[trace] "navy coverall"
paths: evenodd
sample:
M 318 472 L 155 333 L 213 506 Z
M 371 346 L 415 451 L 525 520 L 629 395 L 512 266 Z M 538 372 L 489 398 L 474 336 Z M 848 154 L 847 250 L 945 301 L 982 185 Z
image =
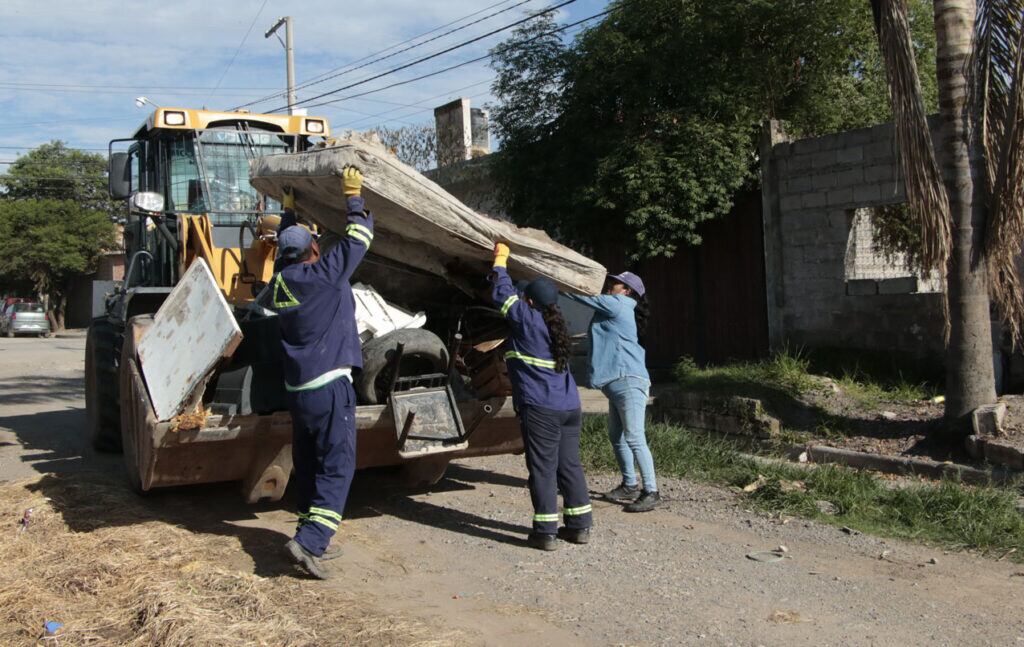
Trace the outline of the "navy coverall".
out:
M 373 239 L 373 217 L 364 210 L 364 200 L 357 195 L 347 198 L 348 224 L 345 237 L 313 263 L 296 263 L 286 266 L 271 281 L 273 307 L 279 315 L 283 349 L 285 381 L 293 424 L 292 450 L 299 522 L 295 540 L 312 555 L 321 556 L 338 528 L 355 469 L 356 451 L 355 410 L 356 400 L 350 373 L 362 369 L 362 357 L 355 316 L 355 303 L 349 282 L 352 274 L 366 253 Z M 279 232 L 296 225 L 295 213 L 288 209 L 282 218 Z
M 565 526 L 572 530 L 592 527 L 592 514 L 587 485 L 579 456 L 580 429 L 582 420 L 579 393 L 570 371 L 556 372 L 548 330 L 541 313 L 530 306 L 516 289 L 505 268 L 495 266 L 492 275 L 493 289 L 492 298 L 509 323 L 510 336 L 505 345 L 505 358 L 513 391 L 513 402 L 520 419 L 529 476 L 529 488 L 534 509 L 533 528 L 535 533 L 555 535 L 558 525 L 558 491 L 563 495 Z

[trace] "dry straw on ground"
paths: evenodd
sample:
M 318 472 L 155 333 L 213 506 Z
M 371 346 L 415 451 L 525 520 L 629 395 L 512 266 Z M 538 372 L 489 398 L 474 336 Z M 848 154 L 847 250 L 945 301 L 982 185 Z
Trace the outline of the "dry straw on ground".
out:
M 0 485 L 0 560 L 0 644 L 113 645 L 271 645 L 275 646 L 377 644 L 452 645 L 452 634 L 441 635 L 419 622 L 393 617 L 326 584 L 285 575 L 265 578 L 228 567 L 241 547 L 237 539 L 189 531 L 151 517 L 144 505 L 119 482 L 100 475 L 75 474 Z M 64 623 L 57 639 L 42 637 L 46 620 Z M 22 530 L 21 518 L 30 507 L 32 511 L 27 529 Z M 73 511 L 75 523 L 65 523 L 69 511 Z

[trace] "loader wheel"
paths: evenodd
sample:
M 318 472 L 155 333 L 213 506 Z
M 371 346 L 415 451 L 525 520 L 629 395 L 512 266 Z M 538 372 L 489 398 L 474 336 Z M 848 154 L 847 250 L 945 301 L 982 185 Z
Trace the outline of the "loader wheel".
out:
M 432 332 L 421 329 L 401 329 L 371 340 L 362 346 L 363 362 L 363 370 L 354 378 L 354 386 L 361 402 L 365 404 L 379 404 L 390 385 L 392 377 L 390 367 L 391 360 L 399 343 L 405 345 L 399 369 L 399 377 L 447 372 L 448 363 L 448 352 L 443 341 Z
M 147 420 L 152 409 L 145 387 L 141 380 L 141 371 L 138 361 L 135 340 L 136 333 L 152 324 L 152 315 L 135 316 L 129 321 L 121 354 L 119 382 L 121 392 L 124 396 L 124 405 L 121 409 L 120 427 L 126 473 L 132 489 L 139 495 L 146 495 L 147 491 L 143 484 L 143 466 L 147 464 L 152 447 Z
M 407 487 L 414 490 L 423 489 L 435 485 L 443 478 L 451 458 L 445 455 L 420 458 L 401 464 L 399 476 L 403 484 Z
M 85 353 L 85 396 L 90 442 L 97 451 L 115 453 L 121 451 L 120 409 L 118 375 L 118 366 L 121 350 L 121 336 L 116 327 L 103 317 L 93 320 L 87 334 Z

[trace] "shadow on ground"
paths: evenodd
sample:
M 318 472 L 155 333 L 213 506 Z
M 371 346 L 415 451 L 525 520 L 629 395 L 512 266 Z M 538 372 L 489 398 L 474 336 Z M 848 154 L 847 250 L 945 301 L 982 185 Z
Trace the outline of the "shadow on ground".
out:
M 67 377 L 33 376 L 12 377 L 0 378 L 0 406 L 31 404 L 66 401 L 80 401 L 83 396 L 83 380 L 81 376 Z

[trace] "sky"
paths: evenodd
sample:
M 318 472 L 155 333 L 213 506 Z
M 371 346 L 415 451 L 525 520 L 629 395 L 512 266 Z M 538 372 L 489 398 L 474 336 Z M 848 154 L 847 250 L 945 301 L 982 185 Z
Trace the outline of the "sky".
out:
M 178 0 L 174 2 L 130 2 L 106 0 L 2 0 L 0 12 L 0 161 L 8 162 L 38 145 L 58 138 L 73 147 L 105 152 L 109 139 L 129 137 L 153 109 L 135 106 L 135 98 L 143 95 L 156 105 L 228 109 L 278 93 L 248 109 L 258 112 L 283 107 L 286 78 L 284 48 L 273 35 L 267 40 L 263 34 L 283 15 L 293 16 L 297 84 L 340 72 L 346 72 L 297 91 L 299 101 L 356 82 L 501 27 L 565 0 L 377 0 L 359 3 L 318 0 Z M 402 86 L 310 109 L 310 113 L 328 116 L 333 129 L 433 124 L 432 108 L 459 97 L 469 97 L 476 108 L 494 100 L 489 91 L 493 73 L 486 60 Z M 429 61 L 324 99 L 371 90 L 481 56 L 511 33 L 510 29 Z M 609 0 L 577 0 L 558 10 L 558 21 L 564 25 L 604 11 Z M 358 70 L 345 70 L 379 50 L 378 58 L 482 18 L 479 23 Z M 399 47 L 393 46 L 453 22 L 444 28 Z M 8 167 L 0 162 L 0 174 Z

